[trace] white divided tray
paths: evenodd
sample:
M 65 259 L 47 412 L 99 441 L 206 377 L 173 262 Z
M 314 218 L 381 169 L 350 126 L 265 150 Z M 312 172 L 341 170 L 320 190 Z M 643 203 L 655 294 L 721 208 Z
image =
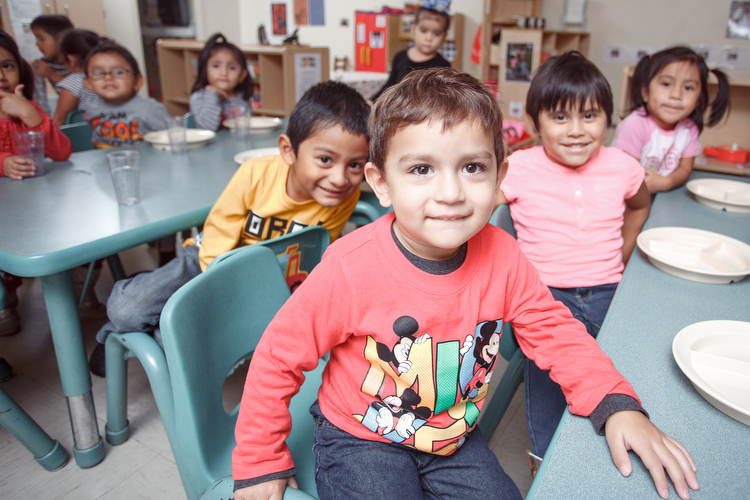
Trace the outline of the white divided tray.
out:
M 216 136 L 215 132 L 204 129 L 186 129 L 187 150 L 196 149 L 205 146 Z M 168 134 L 167 130 L 148 132 L 144 137 L 144 141 L 150 143 L 155 149 L 164 150 L 171 150 Z
M 281 126 L 282 122 L 281 118 L 271 117 L 260 117 L 252 116 L 250 119 L 250 134 L 260 134 L 267 133 Z M 230 118 L 223 121 L 222 123 L 226 128 L 231 129 L 235 128 L 234 118 Z
M 281 153 L 278 147 L 270 147 L 268 148 L 261 148 L 249 150 L 238 153 L 234 156 L 234 160 L 238 163 L 241 164 L 249 160 L 266 156 L 273 155 L 277 155 Z
M 706 321 L 693 324 L 680 331 L 673 340 L 672 350 L 675 360 L 680 368 L 700 394 L 715 407 L 731 417 L 750 426 L 750 323 L 735 321 Z
M 643 231 L 637 238 L 638 247 L 643 251 L 654 266 L 665 272 L 681 278 L 702 283 L 723 284 L 740 281 L 750 273 L 750 245 L 724 235 L 702 230 L 680 227 L 661 227 Z
M 730 212 L 746 213 L 750 213 L 750 183 L 732 180 L 711 178 L 695 179 L 688 182 L 686 186 L 688 190 L 695 196 L 696 200 L 705 205 L 713 208 Z

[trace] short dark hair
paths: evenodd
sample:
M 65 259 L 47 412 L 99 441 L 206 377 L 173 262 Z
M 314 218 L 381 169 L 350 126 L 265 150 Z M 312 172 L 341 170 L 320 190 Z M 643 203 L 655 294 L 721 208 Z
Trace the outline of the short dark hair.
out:
M 85 75 L 89 76 L 89 65 L 91 60 L 95 55 L 100 54 L 112 53 L 120 56 L 125 59 L 134 75 L 137 77 L 141 75 L 137 62 L 133 55 L 124 47 L 112 41 L 107 41 L 98 45 L 90 51 L 85 60 L 84 65 Z
M 70 20 L 66 17 L 61 15 L 41 15 L 32 20 L 30 27 L 33 29 L 38 28 L 57 38 L 62 34 L 67 31 L 74 29 L 74 27 Z
M 471 75 L 449 68 L 433 68 L 435 69 L 413 71 L 398 84 L 385 91 L 372 108 L 368 125 L 370 137 L 370 160 L 382 173 L 391 140 L 399 129 L 406 126 L 419 124 L 427 121 L 442 122 L 443 131 L 468 120 L 478 123 L 494 138 L 494 149 L 498 166 L 504 161 L 505 152 L 502 140 L 502 114 L 499 103 L 486 85 Z
M 207 42 L 199 56 L 197 68 L 198 72 L 192 92 L 195 92 L 204 88 L 209 84 L 207 74 L 208 61 L 215 52 L 222 49 L 227 50 L 235 57 L 237 63 L 247 71 L 247 62 L 245 56 L 238 47 L 228 42 L 222 33 L 215 33 Z M 253 82 L 249 72 L 245 79 L 239 83 L 234 90 L 240 94 L 244 100 L 248 100 L 253 96 Z
M 451 16 L 446 13 L 424 7 L 420 7 L 415 14 L 414 21 L 415 26 L 418 24 L 422 17 L 430 17 L 438 19 L 444 23 L 444 29 L 447 34 L 448 28 L 449 30 L 451 20 Z
M 526 111 L 531 117 L 537 130 L 539 129 L 539 114 L 545 111 L 555 110 L 560 108 L 566 109 L 577 105 L 582 112 L 587 102 L 602 110 L 607 116 L 607 126 L 611 125 L 611 118 L 613 110 L 613 101 L 612 92 L 608 82 L 596 65 L 584 57 L 580 52 L 572 51 L 559 56 L 551 57 L 538 68 L 532 79 L 526 100 Z
M 0 47 L 10 53 L 15 60 L 19 70 L 19 83 L 24 85 L 22 92 L 24 97 L 28 100 L 33 100 L 34 94 L 34 74 L 31 67 L 21 56 L 17 45 L 14 39 L 4 31 L 0 29 Z M 11 93 L 15 90 L 11 88 Z
M 328 81 L 314 86 L 307 90 L 291 112 L 286 133 L 289 137 L 293 151 L 296 155 L 300 144 L 323 127 L 339 126 L 344 130 L 355 135 L 363 135 L 369 141 L 367 123 L 370 110 L 368 105 L 362 96 L 355 90 L 342 82 Z
M 100 38 L 98 34 L 92 31 L 84 29 L 77 29 L 68 32 L 64 35 L 60 43 L 60 52 L 66 57 L 70 55 L 77 59 L 80 64 L 83 64 L 89 54 L 100 42 Z

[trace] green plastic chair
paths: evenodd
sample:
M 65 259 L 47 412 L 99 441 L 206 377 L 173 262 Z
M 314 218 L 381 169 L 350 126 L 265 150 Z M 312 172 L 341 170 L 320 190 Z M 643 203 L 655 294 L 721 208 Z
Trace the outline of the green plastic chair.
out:
M 37 462 L 48 471 L 53 471 L 61 468 L 68 462 L 68 454 L 58 441 L 54 440 L 0 387 L 0 424 L 25 447 L 31 452 Z
M 84 118 L 85 110 L 76 109 L 71 111 L 67 114 L 65 124 L 65 125 L 78 123 L 85 122 Z
M 189 112 L 184 115 L 186 118 L 186 127 L 190 129 L 196 129 L 195 122 L 193 115 Z
M 284 273 L 288 266 L 289 247 L 301 248 L 300 267 L 316 265 L 329 241 L 329 232 L 321 226 L 314 226 L 282 237 L 228 252 L 213 261 L 206 271 L 181 288 L 168 302 L 162 314 L 160 323 L 165 352 L 151 336 L 143 332 L 113 333 L 106 338 L 107 423 L 104 434 L 111 445 L 124 443 L 130 437 L 127 416 L 127 358 L 138 357 L 146 372 L 170 443 L 172 447 L 188 498 L 232 498 L 231 463 L 237 408 L 228 415 L 224 412 L 221 400 L 222 387 L 229 371 L 237 362 L 249 356 L 269 321 L 290 294 L 289 280 Z M 298 483 L 303 492 L 316 496 L 312 454 L 313 422 L 307 411 L 316 397 L 325 359 L 317 370 L 309 374 L 300 394 L 291 400 L 290 411 L 293 417 L 293 430 L 287 442 L 295 460 Z M 284 498 L 311 498 L 304 493 L 289 489 Z M 280 249 L 288 259 L 279 259 L 275 252 Z
M 352 214 L 349 219 L 349 222 L 351 222 L 358 226 L 362 226 L 375 221 L 381 216 L 391 212 L 393 207 L 384 207 L 380 205 L 379 201 L 374 193 L 366 191 L 361 191 L 359 201 L 358 201 Z
M 492 435 L 503 417 L 513 397 L 524 378 L 524 372 L 523 367 L 524 355 L 515 338 L 512 327 L 509 323 L 504 323 L 499 348 L 500 354 L 507 360 L 508 364 L 489 403 L 485 404 L 481 412 L 478 425 L 487 442 L 491 439 Z M 501 205 L 492 216 L 491 223 L 504 230 L 515 238 L 516 236 L 509 210 L 507 205 Z
M 94 149 L 94 146 L 92 142 L 93 129 L 89 123 L 85 122 L 80 122 L 72 124 L 67 124 L 58 128 L 68 137 L 72 144 L 73 148 L 73 152 L 85 151 Z

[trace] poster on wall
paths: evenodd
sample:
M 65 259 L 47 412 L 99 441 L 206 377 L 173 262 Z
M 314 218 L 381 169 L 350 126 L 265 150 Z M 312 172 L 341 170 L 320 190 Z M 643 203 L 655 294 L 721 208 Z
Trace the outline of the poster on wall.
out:
M 533 69 L 532 65 L 534 45 L 533 43 L 508 43 L 507 47 L 505 75 L 505 81 L 530 82 Z
M 273 35 L 287 35 L 287 24 L 286 3 L 271 3 L 272 27 L 272 31 Z
M 298 53 L 294 55 L 295 77 L 295 100 L 299 101 L 304 93 L 311 87 L 322 82 L 322 64 L 321 55 L 317 53 Z
M 727 27 L 726 38 L 750 38 L 750 2 L 746 1 L 733 1 L 731 3 Z
M 324 0 L 294 0 L 294 22 L 296 26 L 309 25 L 324 25 Z
M 41 3 L 35 0 L 15 0 L 12 2 L 8 2 L 8 14 L 11 22 L 13 34 L 21 55 L 26 61 L 33 61 L 43 57 L 36 44 L 36 38 L 30 28 L 30 24 L 33 19 L 42 14 Z

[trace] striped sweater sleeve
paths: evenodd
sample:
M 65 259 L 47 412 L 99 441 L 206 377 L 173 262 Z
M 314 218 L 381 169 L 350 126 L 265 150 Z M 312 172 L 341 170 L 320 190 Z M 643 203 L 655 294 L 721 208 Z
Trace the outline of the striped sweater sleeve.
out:
M 189 101 L 191 114 L 192 114 L 197 128 L 212 130 L 216 131 L 220 128 L 222 110 L 220 94 L 208 90 L 202 89 L 191 94 Z

